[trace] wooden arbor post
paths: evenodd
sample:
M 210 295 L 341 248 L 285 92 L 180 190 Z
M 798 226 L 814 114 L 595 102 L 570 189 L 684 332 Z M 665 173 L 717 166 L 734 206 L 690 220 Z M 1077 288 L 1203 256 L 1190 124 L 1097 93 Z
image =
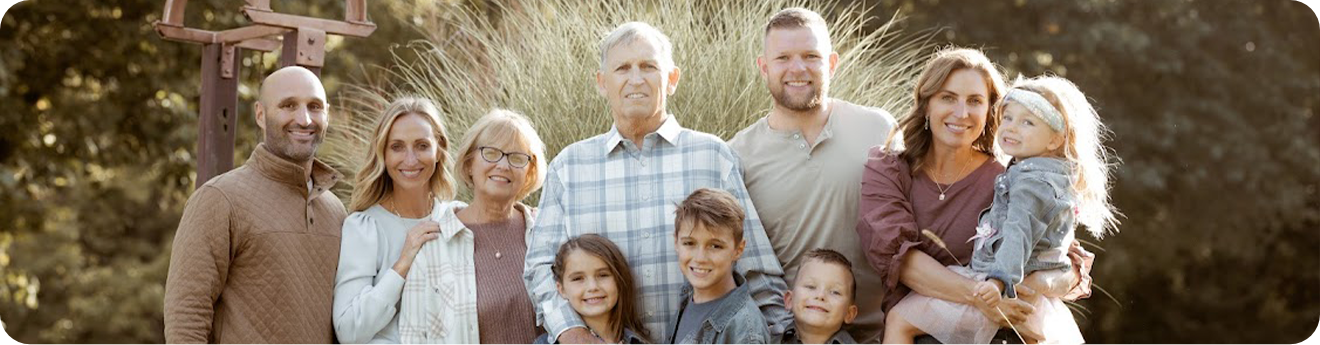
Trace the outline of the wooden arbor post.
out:
M 281 48 L 280 67 L 300 65 L 319 75 L 324 64 L 325 42 L 327 34 L 356 37 L 368 37 L 377 27 L 367 19 L 366 0 L 346 0 L 345 20 L 339 21 L 285 14 L 271 11 L 268 0 L 246 0 L 240 11 L 254 24 L 218 32 L 185 27 L 184 16 L 187 0 L 166 0 L 163 20 L 153 23 L 157 33 L 166 40 L 203 44 L 198 142 L 197 147 L 198 166 L 195 187 L 199 187 L 213 177 L 232 169 L 237 117 L 237 78 L 241 69 L 238 57 L 244 48 L 268 52 Z

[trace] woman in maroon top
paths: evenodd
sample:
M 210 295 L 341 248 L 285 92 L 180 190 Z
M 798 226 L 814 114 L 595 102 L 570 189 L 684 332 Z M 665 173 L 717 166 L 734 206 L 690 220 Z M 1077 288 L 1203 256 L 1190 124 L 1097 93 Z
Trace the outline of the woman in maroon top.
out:
M 969 239 L 974 235 L 980 213 L 992 203 L 995 177 L 1006 169 L 995 157 L 994 134 L 999 123 L 998 114 L 991 111 L 1000 99 L 1005 86 L 1001 75 L 991 62 L 978 50 L 949 48 L 937 52 L 926 65 L 915 86 L 913 111 L 899 121 L 906 150 L 890 152 L 879 145 L 870 151 L 863 178 L 857 229 L 871 267 L 877 270 L 884 282 L 885 300 L 882 310 L 887 311 L 911 291 L 948 301 L 978 306 L 990 319 L 1020 323 L 1032 312 L 1029 304 L 1016 300 L 1005 300 L 999 304 L 1004 316 L 980 303 L 971 293 L 976 282 L 953 272 L 944 266 L 970 264 L 972 249 Z M 1074 242 L 1072 255 L 1075 270 L 1042 271 L 1029 275 L 1018 290 L 1074 299 L 1089 296 L 1089 255 Z

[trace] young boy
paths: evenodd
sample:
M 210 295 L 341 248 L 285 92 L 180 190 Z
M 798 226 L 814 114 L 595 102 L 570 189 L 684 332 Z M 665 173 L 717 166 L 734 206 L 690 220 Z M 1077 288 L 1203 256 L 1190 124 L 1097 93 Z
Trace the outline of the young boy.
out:
M 785 293 L 784 298 L 785 304 L 790 307 L 795 320 L 788 327 L 778 343 L 783 344 L 854 344 L 857 342 L 842 328 L 846 324 L 851 324 L 859 310 L 854 303 L 856 291 L 856 283 L 851 271 L 852 265 L 846 257 L 834 250 L 818 248 L 808 252 L 799 269 L 792 290 Z
M 743 278 L 732 269 L 744 251 L 743 224 L 745 217 L 740 204 L 730 193 L 720 190 L 703 188 L 695 191 L 676 208 L 675 245 L 681 272 L 687 282 L 683 289 L 679 312 L 670 322 L 665 335 L 666 343 L 681 344 L 761 344 L 769 341 L 767 322 L 751 296 Z

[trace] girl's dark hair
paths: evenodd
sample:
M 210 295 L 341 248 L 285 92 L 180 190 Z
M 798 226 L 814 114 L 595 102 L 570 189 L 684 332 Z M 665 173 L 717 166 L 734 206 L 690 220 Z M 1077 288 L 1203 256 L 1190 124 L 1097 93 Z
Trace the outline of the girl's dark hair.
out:
M 619 295 L 615 306 L 612 310 L 609 318 L 612 331 L 621 338 L 624 329 L 629 329 L 643 338 L 649 338 L 649 333 L 638 315 L 639 296 L 633 275 L 625 257 L 614 243 L 605 237 L 595 234 L 585 234 L 570 239 L 560 246 L 551 268 L 555 281 L 562 285 L 564 276 L 567 257 L 576 251 L 580 250 L 605 262 L 615 280 L 615 284 Z

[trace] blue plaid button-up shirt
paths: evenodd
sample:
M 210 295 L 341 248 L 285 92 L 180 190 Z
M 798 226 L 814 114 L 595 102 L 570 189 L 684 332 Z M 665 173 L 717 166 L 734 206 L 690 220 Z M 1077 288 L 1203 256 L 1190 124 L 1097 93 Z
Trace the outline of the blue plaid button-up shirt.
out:
M 537 312 L 538 323 L 556 340 L 564 330 L 585 325 L 565 299 L 557 293 L 551 266 L 559 246 L 571 237 L 593 232 L 611 239 L 627 258 L 638 287 L 642 305 L 638 309 L 653 341 L 661 339 L 666 323 L 678 310 L 684 278 L 680 272 L 674 245 L 675 210 L 677 204 L 698 188 L 718 188 L 729 192 L 741 202 L 747 215 L 744 227 L 745 250 L 734 269 L 745 277 L 754 298 L 767 320 L 772 334 L 780 334 L 791 318 L 781 298 L 786 289 L 782 270 L 744 185 L 737 156 L 719 137 L 681 127 L 673 115 L 669 115 L 659 129 L 645 136 L 641 149 L 613 128 L 607 133 L 574 143 L 561 151 L 550 164 L 540 201 L 540 214 L 528 240 L 524 279 Z

